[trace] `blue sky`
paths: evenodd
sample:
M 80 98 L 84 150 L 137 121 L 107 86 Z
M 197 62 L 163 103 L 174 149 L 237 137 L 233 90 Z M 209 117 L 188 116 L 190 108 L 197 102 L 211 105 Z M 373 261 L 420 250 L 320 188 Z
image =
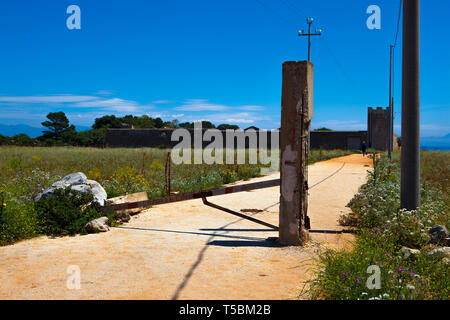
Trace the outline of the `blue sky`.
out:
M 307 39 L 297 36 L 297 30 L 306 28 L 306 15 L 316 18 L 313 28 L 323 28 L 323 35 L 312 39 L 312 61 L 315 66 L 314 111 L 313 128 L 324 126 L 339 130 L 366 130 L 367 107 L 386 106 L 388 101 L 389 46 L 394 40 L 399 1 L 389 0 L 306 1 L 300 0 L 217 0 L 167 1 L 42 0 L 38 1 L 3 0 L 0 5 L 0 123 L 39 126 L 48 112 L 64 111 L 72 123 L 81 126 L 90 126 L 95 118 L 106 114 L 159 116 L 166 120 L 177 119 L 181 121 L 209 120 L 215 123 L 234 123 L 243 128 L 253 125 L 266 129 L 278 128 L 280 119 L 281 85 L 281 66 L 283 61 L 305 60 L 307 56 Z M 422 1 L 421 129 L 423 136 L 441 136 L 449 133 L 450 49 L 447 22 L 450 17 L 450 2 L 442 0 Z M 396 51 L 395 86 L 396 112 L 396 132 L 400 134 L 401 104 L 401 29 Z M 81 30 L 68 30 L 66 9 L 71 3 L 81 7 Z M 381 30 L 368 30 L 366 8 L 377 4 L 381 9 Z

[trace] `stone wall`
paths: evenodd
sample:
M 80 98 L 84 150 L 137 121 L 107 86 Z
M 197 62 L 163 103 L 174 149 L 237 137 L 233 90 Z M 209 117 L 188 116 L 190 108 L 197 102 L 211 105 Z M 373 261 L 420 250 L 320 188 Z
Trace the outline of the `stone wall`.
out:
M 106 147 L 115 148 L 119 148 L 164 147 L 171 148 L 177 145 L 182 140 L 171 141 L 172 134 L 175 129 L 165 129 L 147 128 L 145 129 L 107 129 L 107 132 L 105 140 Z M 238 146 L 238 139 L 245 139 L 245 148 L 249 148 L 250 144 L 250 139 L 257 138 L 253 140 L 257 147 L 259 144 L 260 134 L 264 133 L 267 137 L 267 148 L 271 149 L 272 131 L 248 130 L 237 133 L 242 137 L 234 136 L 234 145 Z M 184 129 L 190 132 L 192 148 L 194 145 L 195 134 L 203 136 L 208 129 L 202 129 L 202 133 L 193 129 Z M 222 134 L 223 146 L 225 146 L 226 130 L 213 130 Z M 202 149 L 211 144 L 211 141 L 202 141 Z
M 385 109 L 379 107 L 375 109 L 368 107 L 368 146 L 374 149 L 383 151 L 388 150 L 389 146 L 390 118 L 390 109 L 389 107 Z
M 321 149 L 330 150 L 334 149 L 353 150 L 360 150 L 362 142 L 365 141 L 367 142 L 367 131 L 311 131 L 310 146 L 311 149 Z
M 321 148 L 325 150 L 338 149 L 359 150 L 362 142 L 365 140 L 369 147 L 377 150 L 384 151 L 388 149 L 389 139 L 390 112 L 389 108 L 385 109 L 379 107 L 375 109 L 368 107 L 368 131 L 315 131 L 311 132 L 310 141 L 310 149 L 319 149 Z M 128 148 L 155 147 L 166 147 L 171 148 L 178 144 L 178 141 L 171 141 L 173 129 L 158 129 L 154 128 L 138 129 L 133 129 L 126 128 L 122 129 L 108 129 L 105 140 L 105 146 L 113 148 L 123 147 Z M 269 131 L 267 135 L 267 148 L 271 149 L 271 132 Z M 191 145 L 194 146 L 194 129 L 188 129 L 192 137 Z M 203 148 L 209 145 L 211 141 L 202 141 Z M 245 148 L 249 148 L 249 138 L 245 138 Z M 394 149 L 398 148 L 396 137 L 394 134 Z M 259 145 L 259 130 L 257 136 L 257 145 Z M 224 142 L 225 131 L 221 131 Z M 235 138 L 235 147 L 237 144 L 237 138 Z M 208 129 L 203 129 L 203 134 Z
M 149 128 L 147 129 L 108 129 L 105 142 L 107 147 L 114 148 L 166 147 L 171 148 L 178 144 L 180 141 L 171 141 L 171 137 L 174 129 L 161 129 Z M 362 141 L 367 140 L 367 131 L 342 131 L 320 132 L 312 131 L 310 141 L 310 149 L 342 149 L 359 150 Z M 272 132 L 267 131 L 267 148 L 271 149 L 271 136 Z M 188 129 L 191 137 L 191 145 L 194 146 L 194 129 Z M 247 130 L 247 135 L 245 139 L 245 148 L 249 148 L 249 139 Z M 203 141 L 202 146 L 204 148 L 210 144 L 210 141 Z M 256 143 L 259 145 L 259 131 L 256 131 L 257 135 Z M 221 131 L 224 142 L 225 144 L 225 131 Z M 237 138 L 235 137 L 234 145 L 237 146 Z M 202 135 L 207 130 L 202 129 Z

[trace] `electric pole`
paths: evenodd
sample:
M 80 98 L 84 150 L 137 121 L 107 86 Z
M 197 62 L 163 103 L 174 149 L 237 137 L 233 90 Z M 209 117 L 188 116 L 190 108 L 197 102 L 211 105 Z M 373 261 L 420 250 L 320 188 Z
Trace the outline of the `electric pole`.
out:
M 308 62 L 312 61 L 311 60 L 311 36 L 319 36 L 322 34 L 322 30 L 321 29 L 315 30 L 315 33 L 311 33 L 311 26 L 313 22 L 313 18 L 307 18 L 308 29 L 309 29 L 308 33 L 307 34 L 303 31 L 305 30 L 299 30 L 298 33 L 299 36 L 308 36 Z
M 409 210 L 415 210 L 419 208 L 420 204 L 420 0 L 404 0 L 403 17 L 403 45 L 402 88 L 402 143 L 401 176 L 401 208 Z
M 390 60 L 389 81 L 389 105 L 390 117 L 389 138 L 388 153 L 389 159 L 392 159 L 393 145 L 393 134 L 394 136 L 393 129 L 393 121 L 394 121 L 393 117 L 393 113 L 392 82 L 392 68 L 393 62 L 392 64 L 393 56 L 393 51 L 394 47 L 392 44 L 390 47 Z

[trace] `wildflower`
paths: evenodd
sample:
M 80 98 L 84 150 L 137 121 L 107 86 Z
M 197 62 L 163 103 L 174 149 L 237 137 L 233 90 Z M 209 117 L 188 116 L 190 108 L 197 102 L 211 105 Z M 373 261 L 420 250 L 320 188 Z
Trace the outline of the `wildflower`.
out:
M 366 296 L 369 294 L 365 292 L 363 292 L 362 291 L 361 296 Z
M 415 290 L 415 287 L 412 285 L 407 285 L 407 289 L 411 290 Z
M 354 280 L 358 283 L 361 281 L 359 280 L 361 279 L 357 278 Z
M 420 275 L 413 273 L 410 275 L 416 278 L 420 278 Z
M 395 273 L 391 270 L 387 272 L 389 273 L 387 274 L 391 274 Z
M 5 207 L 8 205 L 5 203 L 3 203 L 2 206 Z
M 348 275 L 345 273 L 342 274 L 343 277 L 347 277 Z
M 389 298 L 389 294 L 385 293 L 384 295 L 383 293 L 383 298 L 386 298 L 384 299 Z
M 403 272 L 405 270 L 403 268 L 399 268 L 398 270 L 399 272 Z

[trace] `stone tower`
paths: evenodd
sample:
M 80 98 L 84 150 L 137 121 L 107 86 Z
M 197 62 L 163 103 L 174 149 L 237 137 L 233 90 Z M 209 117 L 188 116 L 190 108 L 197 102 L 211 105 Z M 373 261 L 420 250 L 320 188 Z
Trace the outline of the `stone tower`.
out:
M 368 109 L 368 140 L 367 142 L 369 147 L 377 150 L 384 151 L 388 150 L 389 146 L 390 126 L 390 106 L 385 109 L 381 107 L 374 109 L 370 107 Z

